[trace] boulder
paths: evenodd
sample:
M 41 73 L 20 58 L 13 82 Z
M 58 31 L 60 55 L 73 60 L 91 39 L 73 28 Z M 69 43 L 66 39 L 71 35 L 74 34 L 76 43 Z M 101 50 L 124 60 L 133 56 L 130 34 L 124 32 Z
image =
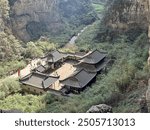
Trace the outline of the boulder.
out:
M 96 105 L 91 107 L 87 112 L 88 113 L 112 113 L 112 107 L 105 104 L 99 104 L 101 105 Z

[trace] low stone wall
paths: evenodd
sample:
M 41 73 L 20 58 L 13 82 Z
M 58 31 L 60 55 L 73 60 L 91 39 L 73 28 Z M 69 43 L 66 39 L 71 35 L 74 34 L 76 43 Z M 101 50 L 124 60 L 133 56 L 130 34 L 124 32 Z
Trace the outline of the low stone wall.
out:
M 46 93 L 43 89 L 41 89 L 27 85 L 22 85 L 22 88 L 23 90 L 28 92 L 31 93 L 40 95 Z

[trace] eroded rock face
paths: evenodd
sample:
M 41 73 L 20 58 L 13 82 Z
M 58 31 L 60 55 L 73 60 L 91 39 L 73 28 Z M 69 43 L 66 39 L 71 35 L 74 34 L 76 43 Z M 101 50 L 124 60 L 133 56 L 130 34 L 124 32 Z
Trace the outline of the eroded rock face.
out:
M 99 105 L 93 106 L 86 112 L 89 113 L 112 113 L 112 107 L 105 104 L 101 104 Z
M 56 5 L 57 5 L 57 0 L 17 0 L 11 7 L 11 18 L 13 30 L 21 40 L 28 41 L 33 38 L 33 39 L 39 37 L 40 33 L 44 31 L 49 30 L 54 31 L 59 29 L 61 25 L 60 23 L 61 19 L 58 13 Z
M 65 27 L 65 25 L 70 24 L 71 24 L 76 21 L 76 23 L 80 23 L 84 16 L 85 17 L 85 21 L 88 21 L 84 15 L 87 15 L 89 12 L 89 4 L 90 0 L 41 0 L 16 0 L 12 3 L 10 3 L 11 7 L 11 18 L 13 30 L 16 35 L 21 39 L 24 41 L 27 41 L 38 38 L 45 33 L 48 33 L 54 35 L 64 31 Z
M 148 29 L 150 19 L 149 15 L 149 10 L 150 0 L 118 0 L 120 1 L 114 0 L 116 2 L 112 2 L 110 8 L 109 6 L 109 10 L 111 10 L 110 16 L 108 12 L 108 16 L 106 17 L 107 24 L 113 27 L 114 28 L 118 29 L 127 30 L 129 28 L 134 26 L 135 25 L 142 26 L 142 28 Z M 107 17 L 108 17 L 110 18 L 107 19 Z

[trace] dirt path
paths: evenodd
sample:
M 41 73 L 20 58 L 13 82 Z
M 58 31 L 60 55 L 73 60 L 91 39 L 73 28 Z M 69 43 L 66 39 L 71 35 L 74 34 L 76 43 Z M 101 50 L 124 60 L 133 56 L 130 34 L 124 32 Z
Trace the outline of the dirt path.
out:
M 35 69 L 38 65 L 39 62 L 43 65 L 47 64 L 45 63 L 46 62 L 41 60 L 41 59 L 36 59 L 32 60 L 30 64 L 27 65 L 24 69 L 20 70 L 20 77 L 23 77 L 29 74 L 30 74 L 31 70 Z M 10 76 L 7 77 L 9 78 L 19 78 L 18 73 L 18 72 Z

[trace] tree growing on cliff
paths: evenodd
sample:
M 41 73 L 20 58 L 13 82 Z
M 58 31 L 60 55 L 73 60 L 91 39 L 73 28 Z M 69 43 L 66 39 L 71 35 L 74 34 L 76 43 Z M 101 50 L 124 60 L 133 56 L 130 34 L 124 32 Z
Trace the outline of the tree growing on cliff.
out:
M 8 0 L 0 0 L 0 16 L 4 18 L 8 18 L 9 16 L 9 9 L 10 9 L 9 5 Z

